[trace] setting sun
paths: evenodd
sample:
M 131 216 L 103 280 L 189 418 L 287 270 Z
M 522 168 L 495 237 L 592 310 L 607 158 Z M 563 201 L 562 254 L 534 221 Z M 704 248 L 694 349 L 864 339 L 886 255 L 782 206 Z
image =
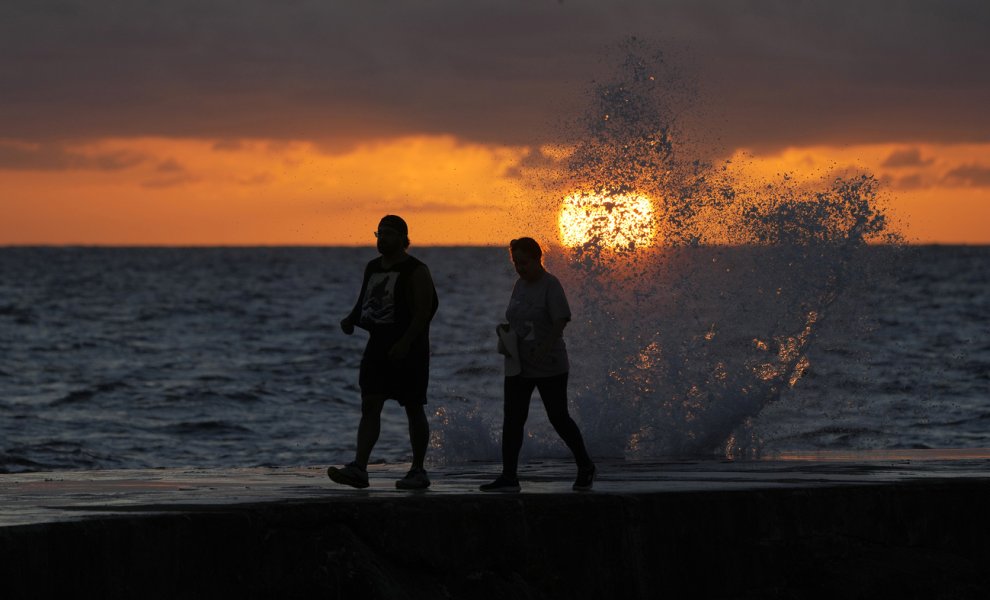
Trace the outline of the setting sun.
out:
M 652 245 L 655 231 L 652 202 L 644 196 L 635 194 L 607 196 L 591 193 L 574 193 L 564 198 L 558 218 L 558 223 L 562 244 L 573 247 L 592 244 L 600 248 L 621 249 L 631 249 Z

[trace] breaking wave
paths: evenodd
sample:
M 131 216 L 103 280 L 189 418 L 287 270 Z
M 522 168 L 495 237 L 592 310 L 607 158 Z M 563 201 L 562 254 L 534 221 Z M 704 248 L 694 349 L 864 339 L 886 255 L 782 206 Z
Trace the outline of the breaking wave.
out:
M 586 113 L 576 120 L 577 141 L 553 168 L 542 172 L 546 220 L 533 228 L 560 245 L 546 254 L 547 268 L 563 280 L 575 318 L 565 333 L 572 360 L 570 401 L 593 454 L 637 458 L 696 455 L 759 456 L 763 445 L 751 425 L 762 409 L 799 383 L 809 366 L 808 351 L 822 327 L 828 327 L 835 301 L 851 283 L 876 273 L 863 262 L 866 244 L 897 242 L 884 211 L 884 195 L 879 182 L 868 173 L 822 178 L 812 185 L 784 176 L 771 181 L 747 176 L 728 161 L 703 157 L 701 135 L 685 132 L 676 117 L 692 103 L 677 75 L 660 54 L 639 41 L 627 43 L 615 77 L 592 88 Z M 499 410 L 462 406 L 441 408 L 433 444 L 440 461 L 498 457 Z M 523 455 L 567 455 L 548 425 L 538 423 L 531 431 Z M 571 196 L 570 214 L 560 209 L 561 199 Z M 649 207 L 629 201 L 648 197 Z

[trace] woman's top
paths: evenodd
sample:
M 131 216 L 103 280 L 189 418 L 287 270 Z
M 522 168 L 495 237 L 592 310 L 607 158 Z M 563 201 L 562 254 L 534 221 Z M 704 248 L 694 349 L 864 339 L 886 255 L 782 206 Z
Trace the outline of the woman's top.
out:
M 562 285 L 554 275 L 546 272 L 538 279 L 530 283 L 520 278 L 515 284 L 505 315 L 512 330 L 516 333 L 522 366 L 521 375 L 525 377 L 548 377 L 568 372 L 569 366 L 566 348 L 563 338 L 559 337 L 553 341 L 549 351 L 542 359 L 534 360 L 532 350 L 539 341 L 544 340 L 551 334 L 554 321 L 562 319 L 569 321 L 572 315 Z

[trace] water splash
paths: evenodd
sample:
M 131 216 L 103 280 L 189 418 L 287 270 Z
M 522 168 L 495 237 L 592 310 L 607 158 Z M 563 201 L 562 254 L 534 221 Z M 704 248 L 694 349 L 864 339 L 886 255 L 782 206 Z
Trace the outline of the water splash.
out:
M 572 363 L 571 404 L 594 454 L 638 458 L 716 453 L 736 457 L 759 455 L 763 446 L 752 426 L 762 409 L 798 384 L 810 365 L 808 351 L 820 328 L 827 326 L 834 302 L 853 279 L 861 277 L 864 248 L 870 242 L 897 241 L 887 225 L 882 188 L 869 173 L 802 184 L 786 176 L 772 182 L 745 177 L 737 165 L 700 158 L 690 150 L 704 146 L 680 127 L 677 117 L 691 102 L 682 81 L 659 54 L 635 39 L 628 44 L 614 80 L 593 86 L 587 113 L 577 121 L 578 141 L 551 176 L 544 172 L 546 213 L 557 216 L 563 246 L 547 253 L 547 267 L 564 281 L 576 318 L 566 332 Z M 475 413 L 446 413 L 434 444 L 443 457 L 472 455 L 465 447 L 473 424 L 483 420 L 491 433 L 480 458 L 495 458 L 498 420 Z M 559 452 L 553 432 L 545 427 L 530 432 L 531 452 Z M 649 198 L 649 210 L 629 201 Z

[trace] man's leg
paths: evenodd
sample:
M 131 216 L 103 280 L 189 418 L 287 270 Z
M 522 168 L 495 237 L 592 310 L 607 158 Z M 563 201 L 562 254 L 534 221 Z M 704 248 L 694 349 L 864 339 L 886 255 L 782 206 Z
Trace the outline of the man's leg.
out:
M 380 430 L 380 416 L 386 399 L 384 395 L 362 394 L 362 413 L 358 429 L 357 442 L 356 461 L 362 468 L 366 469 L 373 448 L 379 438 Z
M 409 435 L 413 453 L 412 469 L 422 469 L 424 465 L 425 456 L 429 440 L 429 425 L 425 410 L 423 405 L 405 405 L 408 421 Z

